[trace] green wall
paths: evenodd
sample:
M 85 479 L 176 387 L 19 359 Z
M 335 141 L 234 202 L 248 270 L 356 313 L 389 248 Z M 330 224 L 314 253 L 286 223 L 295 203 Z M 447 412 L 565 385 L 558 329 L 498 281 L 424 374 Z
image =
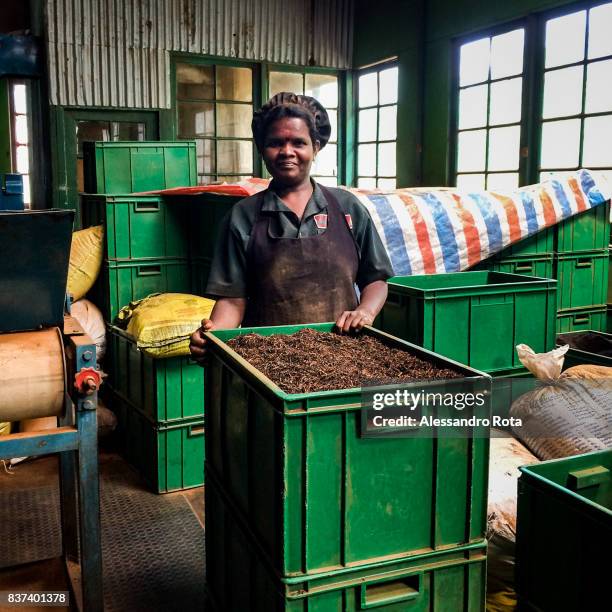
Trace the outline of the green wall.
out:
M 423 47 L 423 10 L 424 0 L 358 0 L 356 4 L 355 19 L 353 66 L 359 68 L 397 56 L 399 71 L 398 130 L 397 165 L 398 186 L 410 186 L 420 183 L 420 168 L 421 118 Z
M 1 77 L 0 82 L 0 173 L 11 173 L 11 150 L 9 93 L 8 80 Z
M 464 35 L 515 20 L 530 14 L 573 3 L 564 0 L 356 0 L 353 64 L 356 68 L 397 56 L 400 68 L 400 96 L 398 112 L 398 184 L 402 186 L 421 185 L 442 186 L 447 184 L 450 149 L 450 124 L 452 92 L 452 53 L 454 40 Z

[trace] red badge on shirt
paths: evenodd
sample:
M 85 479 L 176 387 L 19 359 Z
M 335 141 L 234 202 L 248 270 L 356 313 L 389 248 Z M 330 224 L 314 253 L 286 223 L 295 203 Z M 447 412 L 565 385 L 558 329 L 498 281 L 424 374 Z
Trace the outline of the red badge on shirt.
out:
M 353 230 L 353 225 L 352 218 L 350 214 L 345 214 L 345 218 L 348 225 L 349 229 Z
M 328 215 L 326 213 L 314 215 L 314 219 L 317 227 L 319 229 L 326 229 L 327 227 Z

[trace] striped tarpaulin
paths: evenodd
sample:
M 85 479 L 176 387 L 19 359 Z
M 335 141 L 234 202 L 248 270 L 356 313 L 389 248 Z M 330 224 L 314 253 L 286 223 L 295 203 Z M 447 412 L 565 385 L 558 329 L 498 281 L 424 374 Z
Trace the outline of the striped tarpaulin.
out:
M 602 175 L 588 170 L 581 170 L 576 173 L 506 192 L 481 191 L 477 192 L 466 192 L 451 188 L 435 188 L 401 189 L 385 192 L 378 190 L 350 189 L 369 210 L 389 255 L 396 275 L 424 274 L 462 271 L 491 256 L 505 248 L 569 217 L 606 202 L 611 196 L 610 186 Z

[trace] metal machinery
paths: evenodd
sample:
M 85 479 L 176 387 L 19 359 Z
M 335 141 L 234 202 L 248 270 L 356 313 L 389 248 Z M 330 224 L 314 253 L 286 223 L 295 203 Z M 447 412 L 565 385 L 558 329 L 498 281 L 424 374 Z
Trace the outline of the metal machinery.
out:
M 46 416 L 58 416 L 60 425 L 56 429 L 18 433 L 0 437 L 0 459 L 59 453 L 62 543 L 63 556 L 77 607 L 88 612 L 102 611 L 103 605 L 96 411 L 100 373 L 96 368 L 96 346 L 74 319 L 64 313 L 66 301 L 65 292 L 74 211 L 64 210 L 0 212 L 0 384 L 0 421 L 15 421 Z

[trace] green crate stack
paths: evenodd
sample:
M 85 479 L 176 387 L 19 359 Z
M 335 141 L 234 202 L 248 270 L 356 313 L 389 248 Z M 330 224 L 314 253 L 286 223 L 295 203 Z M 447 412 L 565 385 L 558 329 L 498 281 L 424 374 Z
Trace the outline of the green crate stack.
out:
M 118 412 L 120 447 L 127 460 L 134 464 L 157 493 L 204 485 L 204 378 L 205 370 L 186 356 L 163 359 L 154 359 L 137 350 L 135 342 L 123 330 L 108 325 L 107 334 L 109 358 L 107 386 L 110 390 L 109 403 Z
M 555 277 L 559 280 L 557 332 L 579 331 L 586 329 L 605 331 L 607 327 L 605 310 L 607 301 L 609 273 L 610 206 L 607 202 L 572 217 L 558 224 L 554 262 Z
M 606 450 L 541 463 L 520 468 L 522 473 L 518 485 L 518 503 L 516 557 L 516 582 L 520 609 L 539 610 L 602 610 L 609 598 L 609 565 L 606 556 L 612 545 L 612 450 Z
M 235 547 L 246 564 L 252 552 L 239 550 L 241 542 L 226 543 L 219 504 L 228 506 L 233 521 L 243 526 L 257 561 L 251 566 L 269 567 L 282 601 L 269 609 L 333 609 L 342 593 L 337 591 L 346 578 L 356 584 L 380 575 L 381 585 L 394 575 L 399 579 L 452 552 L 465 562 L 465 550 L 477 548 L 484 554 L 489 438 L 361 438 L 361 389 L 353 389 L 288 395 L 239 358 L 224 342 L 255 329 L 216 330 L 211 341 L 211 359 L 207 369 L 206 426 L 207 534 L 211 534 L 209 553 L 215 555 L 215 566 L 222 572 L 221 553 Z M 464 376 L 477 376 L 478 388 L 489 389 L 491 379 L 482 373 L 368 327 L 365 332 L 398 349 L 408 351 L 439 366 L 450 367 Z M 290 334 L 306 327 L 331 332 L 333 324 L 256 328 L 261 335 Z M 464 602 L 466 573 L 457 566 L 457 582 L 450 583 L 447 595 Z M 468 591 L 474 595 L 474 609 L 481 609 L 484 574 L 478 573 Z M 320 600 L 287 601 L 291 594 L 307 596 L 309 588 L 328 595 Z M 211 587 L 223 606 L 230 575 Z M 425 611 L 433 608 L 425 594 L 410 581 L 409 585 Z M 434 382 L 419 382 L 413 387 L 428 392 L 440 387 Z M 381 606 L 393 590 L 390 586 L 380 590 Z M 398 592 L 408 595 L 408 589 L 397 584 Z
M 526 343 L 537 352 L 545 352 L 553 349 L 555 340 L 556 280 L 489 271 L 471 271 L 459 273 L 397 277 L 390 279 L 388 299 L 375 323 L 382 330 L 474 368 L 491 373 L 523 368 L 515 349 L 516 344 Z
M 254 536 L 239 519 L 239 515 L 212 476 L 207 476 L 206 497 L 207 545 L 207 587 L 211 608 L 220 612 L 291 612 L 377 609 L 388 612 L 403 610 L 470 612 L 485 609 L 486 546 L 482 543 L 440 551 L 434 554 L 415 554 L 409 559 L 393 560 L 338 572 L 325 571 L 306 577 L 280 579 L 262 560 L 264 556 Z
M 557 345 L 561 346 L 569 344 L 570 348 L 565 355 L 564 364 L 564 369 L 574 366 L 588 364 L 608 367 L 612 367 L 612 357 L 608 353 L 608 347 L 612 346 L 612 335 L 607 333 L 591 330 L 575 331 L 557 335 Z M 594 344 L 600 343 L 601 352 L 595 352 L 576 347 L 581 345 L 579 340 L 586 335 L 593 339 Z

